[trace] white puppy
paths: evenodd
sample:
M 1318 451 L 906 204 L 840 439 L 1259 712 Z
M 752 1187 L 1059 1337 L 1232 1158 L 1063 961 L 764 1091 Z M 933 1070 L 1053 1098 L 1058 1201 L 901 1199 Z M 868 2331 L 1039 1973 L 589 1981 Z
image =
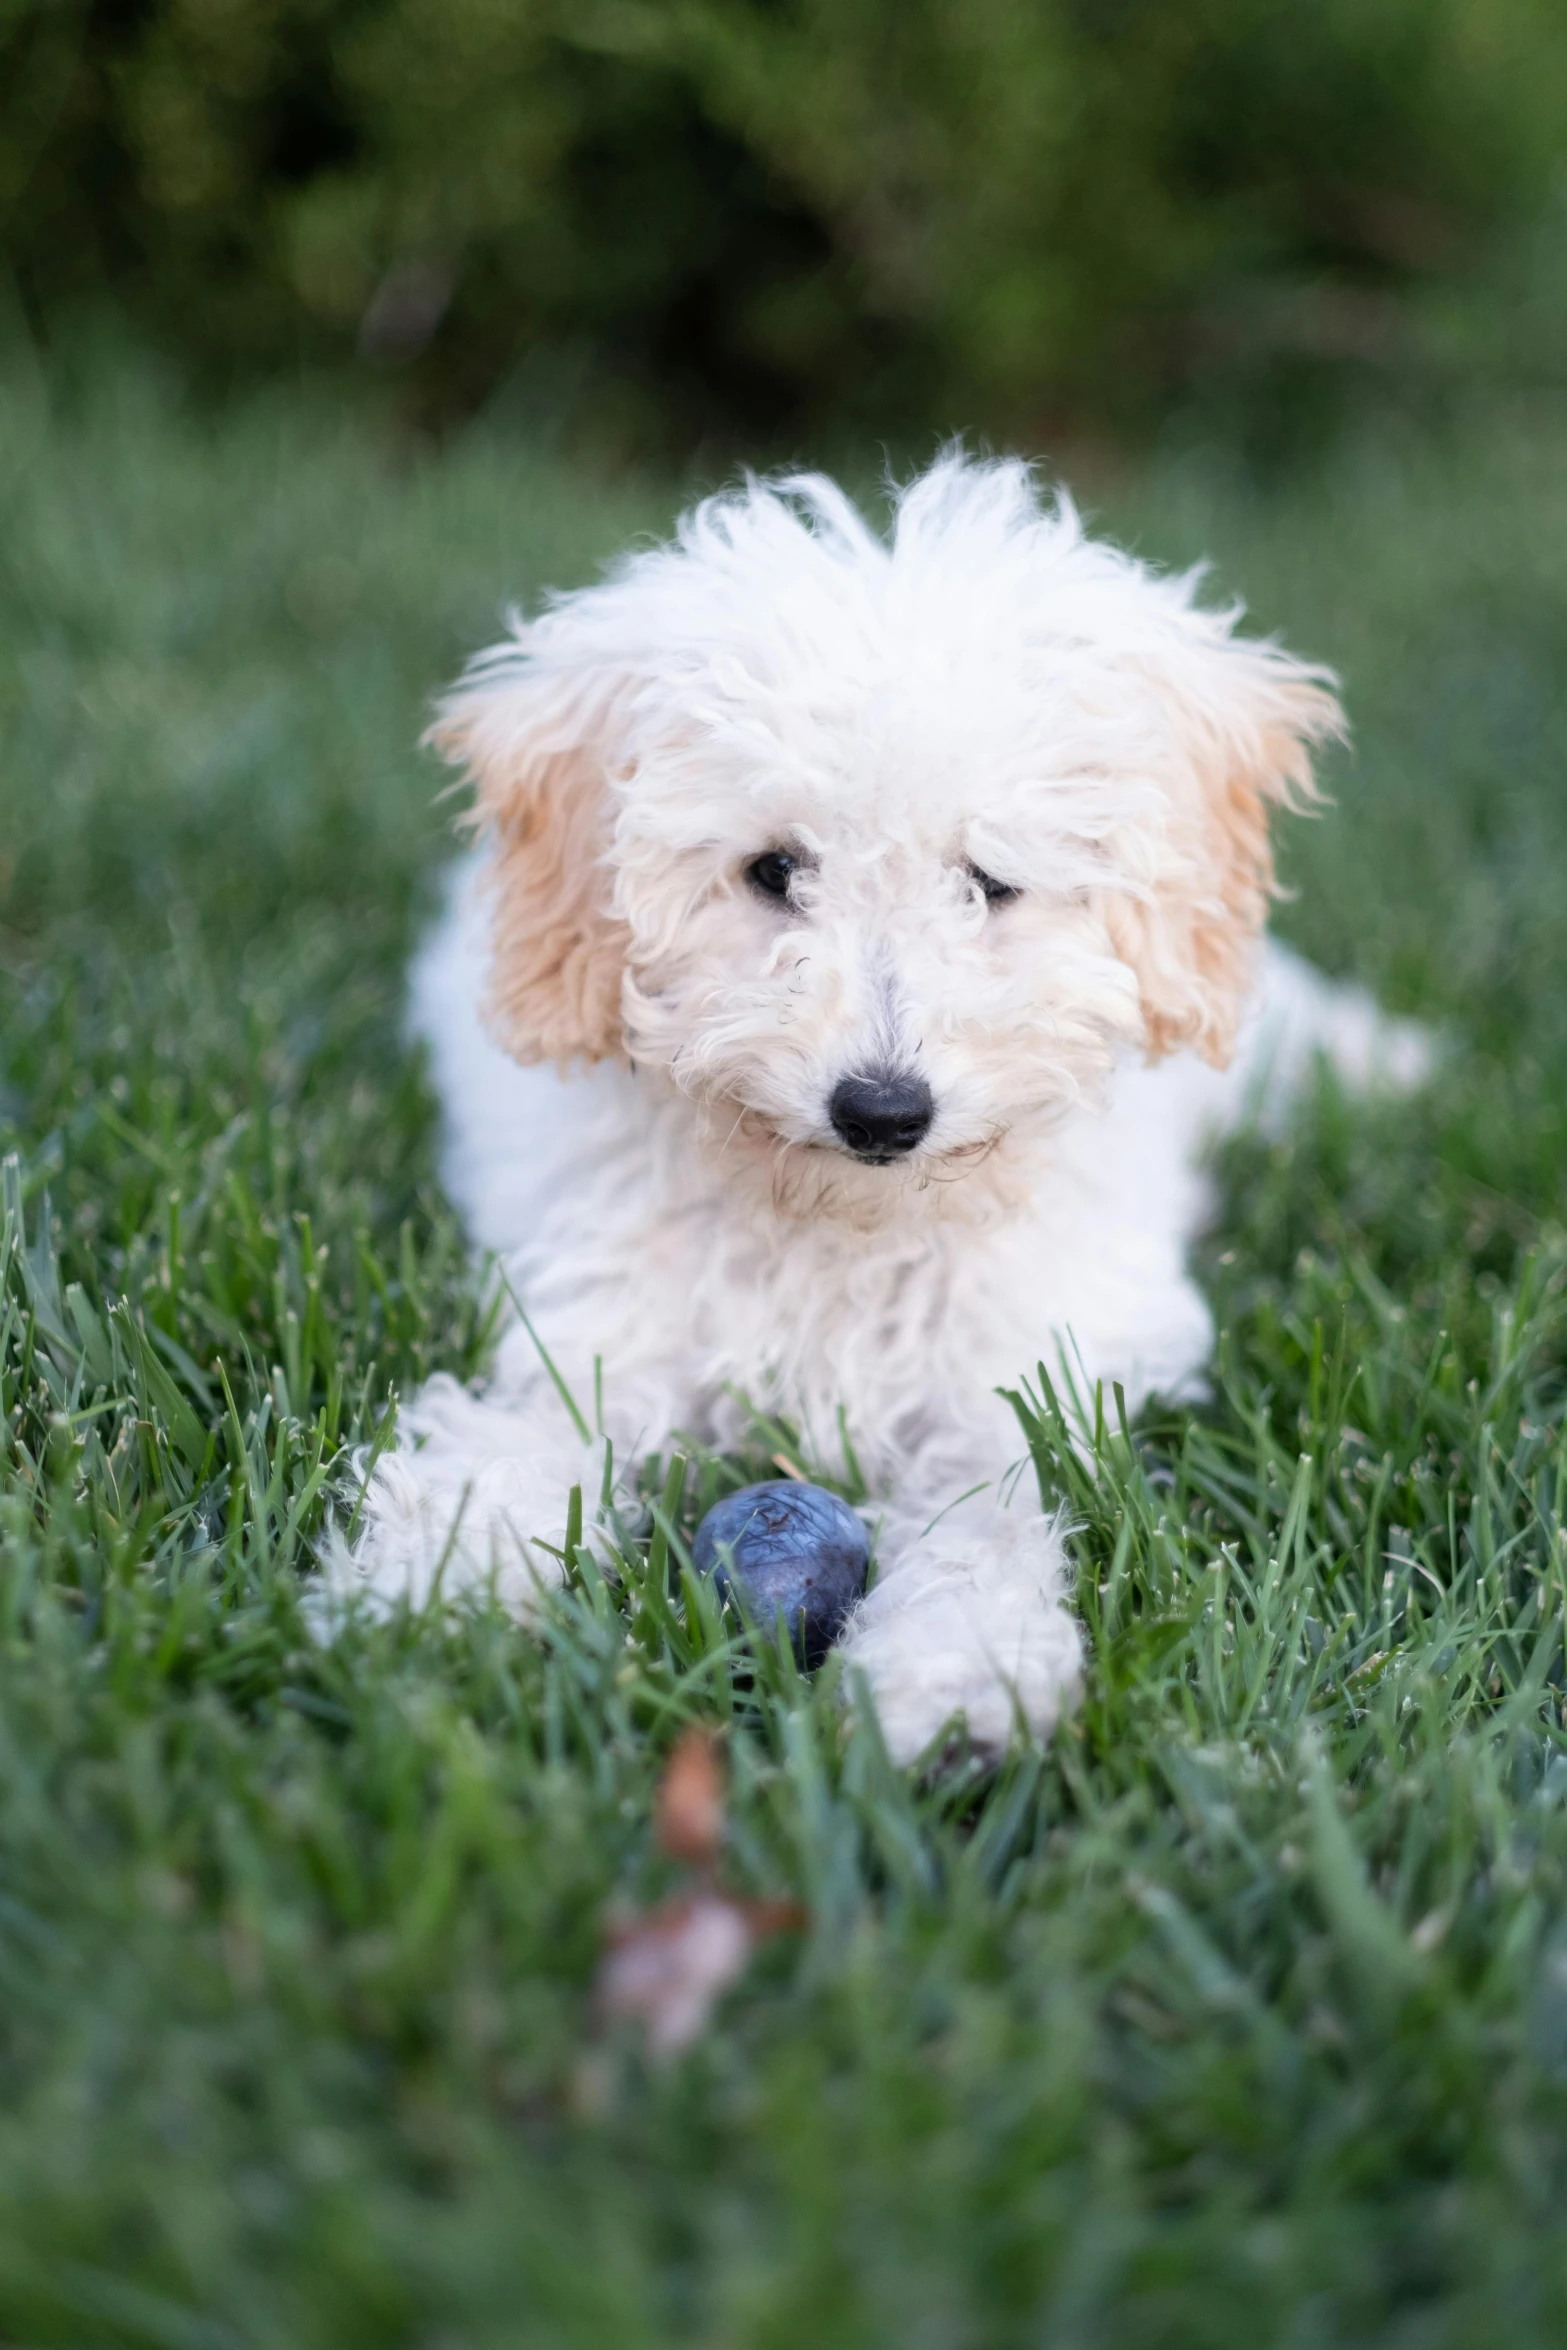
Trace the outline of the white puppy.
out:
M 1041 503 L 1025 466 L 946 459 L 902 493 L 885 540 L 822 478 L 756 485 L 699 505 L 670 546 L 635 554 L 479 659 L 443 709 L 434 739 L 473 778 L 483 845 L 415 972 L 415 1005 L 447 1116 L 446 1179 L 480 1243 L 501 1252 L 536 1335 L 514 1317 L 481 1391 L 436 1377 L 402 1410 L 397 1447 L 373 1471 L 357 1550 L 334 1573 L 383 1601 L 487 1582 L 524 1618 L 554 1583 L 571 1486 L 599 1495 L 601 1437 L 586 1445 L 540 1355 L 545 1350 L 589 1418 L 602 1362 L 601 1424 L 621 1471 L 685 1433 L 722 1446 L 744 1429 L 747 1402 L 792 1416 L 830 1450 L 843 1412 L 881 1520 L 878 1582 L 840 1642 L 871 1690 L 892 1753 L 911 1761 L 959 1714 L 982 1748 L 1052 1725 L 1079 1675 L 1079 1635 L 1063 1603 L 1063 1539 L 1015 1468 L 1021 1437 L 998 1391 L 1069 1349 L 1087 1383 L 1121 1381 L 1129 1401 L 1192 1388 L 1211 1344 L 1210 1315 L 1184 1264 L 1204 1204 L 1200 1144 L 1241 1110 L 1260 1054 L 1284 1083 L 1323 1045 L 1351 1076 L 1418 1073 L 1420 1041 L 1259 939 L 1271 880 L 1268 808 L 1311 797 L 1309 747 L 1340 730 L 1331 679 L 1197 604 L 1194 579 L 1165 577 L 1084 536 L 1068 502 Z M 1250 1050 L 1225 1071 L 1254 1003 Z

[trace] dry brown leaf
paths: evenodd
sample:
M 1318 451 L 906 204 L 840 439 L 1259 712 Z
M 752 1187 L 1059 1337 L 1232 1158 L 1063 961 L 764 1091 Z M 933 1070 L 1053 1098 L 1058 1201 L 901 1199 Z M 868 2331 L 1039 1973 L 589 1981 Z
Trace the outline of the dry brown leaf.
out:
M 601 1963 L 598 1986 L 599 2010 L 607 2022 L 634 2019 L 643 2023 L 651 2051 L 669 2057 L 692 2045 L 706 2025 L 718 1998 L 742 1972 L 754 1942 L 743 1907 L 719 1894 L 705 1893 L 655 1909 L 620 1927 Z
M 791 1901 L 741 1901 L 718 1890 L 711 1881 L 725 1833 L 725 1785 L 717 1742 L 711 1733 L 693 1727 L 682 1734 L 666 1765 L 655 1796 L 655 1833 L 662 1851 L 699 1871 L 698 1889 L 645 1911 L 609 1921 L 596 1989 L 597 2008 L 603 2022 L 640 2021 L 653 2054 L 668 2058 L 691 2046 L 705 2028 L 721 1995 L 740 1976 L 756 1944 L 772 1934 L 806 1924 L 807 1912 Z
M 643 2024 L 652 2053 L 671 2057 L 692 2045 L 704 2030 L 720 1997 L 741 1975 L 756 1945 L 773 1933 L 802 1927 L 808 1914 L 793 1902 L 747 1902 L 708 1889 L 612 1924 L 596 1987 L 599 2012 L 606 2024 L 633 2019 Z
M 725 1795 L 724 1778 L 715 1738 L 710 1733 L 694 1727 L 683 1732 L 666 1765 L 655 1798 L 655 1830 L 660 1848 L 672 1857 L 702 1868 L 712 1868 L 720 1852 L 725 1832 Z

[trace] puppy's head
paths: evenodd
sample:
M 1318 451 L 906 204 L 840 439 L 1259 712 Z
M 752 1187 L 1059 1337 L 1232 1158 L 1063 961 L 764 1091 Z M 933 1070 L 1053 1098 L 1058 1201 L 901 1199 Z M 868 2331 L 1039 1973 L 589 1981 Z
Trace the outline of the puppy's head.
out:
M 1202 609 L 1191 578 L 1165 578 L 1084 536 L 1068 503 L 1042 507 L 1026 467 L 947 459 L 904 492 L 885 541 L 822 479 L 746 488 L 695 509 L 671 546 L 635 556 L 605 583 L 564 599 L 475 665 L 441 713 L 434 739 L 474 777 L 477 818 L 493 837 L 494 953 L 489 1019 L 520 1059 L 626 1056 L 659 1069 L 705 1111 L 719 1141 L 770 1160 L 779 1194 L 844 1205 L 1001 1159 L 1099 1086 L 1118 1053 L 1192 1047 L 1217 1064 L 1229 1055 L 1272 879 L 1268 808 L 1312 794 L 1308 749 L 1341 725 L 1328 675 L 1234 632 L 1235 612 Z

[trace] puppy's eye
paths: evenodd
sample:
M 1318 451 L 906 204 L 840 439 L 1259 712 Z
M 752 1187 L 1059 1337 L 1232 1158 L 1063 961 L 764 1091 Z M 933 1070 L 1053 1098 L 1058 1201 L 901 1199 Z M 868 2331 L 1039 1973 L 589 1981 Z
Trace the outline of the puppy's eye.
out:
M 798 865 L 798 859 L 784 852 L 772 851 L 756 857 L 746 869 L 746 877 L 752 887 L 765 896 L 780 900 L 788 898 L 791 879 Z
M 968 868 L 969 877 L 977 885 L 988 904 L 1002 904 L 1015 899 L 1021 894 L 1017 887 L 1002 882 L 971 863 Z

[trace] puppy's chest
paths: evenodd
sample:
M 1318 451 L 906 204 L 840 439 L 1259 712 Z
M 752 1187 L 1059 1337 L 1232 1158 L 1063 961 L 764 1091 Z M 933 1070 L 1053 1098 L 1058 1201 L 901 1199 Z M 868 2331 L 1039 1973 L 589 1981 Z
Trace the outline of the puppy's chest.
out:
M 1128 1214 L 1102 1168 L 1057 1161 L 1025 1207 L 986 1223 L 944 1218 L 913 1201 L 907 1218 L 867 1232 L 830 1217 L 788 1217 L 714 1179 L 712 1170 L 676 1148 L 650 1161 L 628 1141 L 625 1154 L 600 1154 L 593 1174 L 558 1191 L 527 1281 L 554 1346 L 602 1351 L 606 1366 L 637 1374 L 676 1419 L 690 1413 L 717 1420 L 728 1390 L 831 1429 L 841 1403 L 859 1428 L 964 1415 L 976 1400 L 1054 1363 L 1062 1345 L 1085 1380 L 1121 1380 L 1131 1394 L 1187 1376 L 1206 1352 L 1206 1315 L 1185 1277 L 1178 1231 Z
M 910 1396 L 951 1387 L 988 1387 L 1033 1365 L 1052 1330 L 1083 1306 L 1064 1274 L 1068 1254 L 1039 1220 L 1020 1220 L 984 1231 L 933 1225 L 923 1231 L 868 1234 L 830 1225 L 712 1228 L 689 1291 L 687 1327 L 694 1349 L 715 1377 L 784 1403 L 831 1410 L 838 1400 L 852 1400 L 860 1414 L 904 1409 Z

